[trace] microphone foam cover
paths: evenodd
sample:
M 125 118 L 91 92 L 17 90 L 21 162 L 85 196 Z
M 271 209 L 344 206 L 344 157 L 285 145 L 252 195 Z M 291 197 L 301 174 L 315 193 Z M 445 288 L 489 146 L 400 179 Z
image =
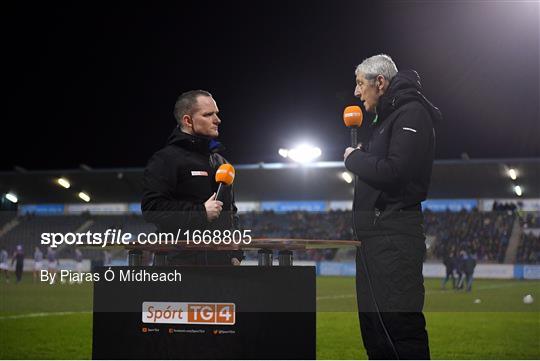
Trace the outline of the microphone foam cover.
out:
M 235 171 L 234 167 L 230 164 L 222 164 L 218 169 L 216 172 L 215 177 L 215 181 L 219 183 L 223 183 L 226 185 L 230 185 L 233 183 L 235 176 Z
M 353 126 L 360 127 L 362 123 L 363 118 L 363 114 L 361 108 L 358 106 L 347 106 L 344 111 L 343 114 L 343 119 L 346 126 L 349 127 Z

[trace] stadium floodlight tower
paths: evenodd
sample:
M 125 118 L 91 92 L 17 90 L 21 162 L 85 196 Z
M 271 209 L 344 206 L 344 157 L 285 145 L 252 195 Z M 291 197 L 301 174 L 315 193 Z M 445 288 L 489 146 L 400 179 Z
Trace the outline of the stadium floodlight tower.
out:
M 88 203 L 88 201 L 89 203 L 91 199 L 89 195 L 89 194 L 83 191 L 82 191 L 78 193 L 78 197 L 83 200 L 83 201 Z
M 16 203 L 18 202 L 18 198 L 17 195 L 11 192 L 6 194 L 5 193 L 5 198 L 11 202 L 12 203 Z
M 69 189 L 71 186 L 70 181 L 63 177 L 59 177 L 56 182 L 62 187 L 66 189 Z
M 0 194 L 0 211 L 17 211 L 18 207 L 18 199 L 17 195 L 12 192 L 11 192 L 4 194 Z
M 507 172 L 510 178 L 515 181 L 517 178 L 517 173 L 516 169 L 513 168 L 509 168 Z
M 307 164 L 313 161 L 321 156 L 322 152 L 320 148 L 312 146 L 308 144 L 301 144 L 296 147 L 291 149 L 285 149 L 281 148 L 278 153 L 285 158 L 289 158 L 294 161 L 301 164 Z

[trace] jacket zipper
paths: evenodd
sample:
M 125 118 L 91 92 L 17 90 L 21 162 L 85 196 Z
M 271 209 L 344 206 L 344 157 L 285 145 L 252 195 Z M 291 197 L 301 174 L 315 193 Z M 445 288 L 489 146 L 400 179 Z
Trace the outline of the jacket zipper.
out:
M 375 226 L 377 221 L 378 220 L 381 213 L 380 210 L 376 209 L 375 210 L 375 215 L 373 223 L 374 227 Z

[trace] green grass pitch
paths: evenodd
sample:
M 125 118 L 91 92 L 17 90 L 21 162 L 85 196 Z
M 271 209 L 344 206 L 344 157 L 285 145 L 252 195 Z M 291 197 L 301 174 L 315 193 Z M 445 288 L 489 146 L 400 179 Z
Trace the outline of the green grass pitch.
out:
M 426 279 L 426 314 L 432 359 L 540 359 L 540 281 L 493 280 L 475 280 L 473 291 L 468 293 L 440 289 L 440 279 Z M 24 281 L 20 284 L 6 283 L 0 279 L 0 359 L 91 359 L 92 313 L 92 285 L 88 283 L 80 285 L 58 284 L 51 286 L 32 282 L 30 275 L 25 275 Z M 352 277 L 317 277 L 317 358 L 322 359 L 366 359 L 366 354 L 361 341 L 356 311 L 354 281 Z M 535 299 L 534 304 L 524 304 L 521 298 L 530 293 Z

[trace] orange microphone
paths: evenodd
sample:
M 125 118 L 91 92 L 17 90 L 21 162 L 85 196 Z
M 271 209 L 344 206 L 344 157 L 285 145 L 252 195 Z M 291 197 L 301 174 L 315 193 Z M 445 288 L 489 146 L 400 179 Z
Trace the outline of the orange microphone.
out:
M 343 113 L 343 118 L 345 125 L 351 129 L 351 147 L 356 148 L 358 144 L 357 135 L 357 129 L 361 126 L 363 119 L 363 114 L 361 108 L 358 106 L 347 106 Z
M 216 194 L 216 199 L 219 199 L 220 194 L 223 185 L 232 185 L 235 177 L 235 171 L 234 167 L 230 164 L 222 164 L 216 172 L 215 176 L 215 180 L 219 185 Z

